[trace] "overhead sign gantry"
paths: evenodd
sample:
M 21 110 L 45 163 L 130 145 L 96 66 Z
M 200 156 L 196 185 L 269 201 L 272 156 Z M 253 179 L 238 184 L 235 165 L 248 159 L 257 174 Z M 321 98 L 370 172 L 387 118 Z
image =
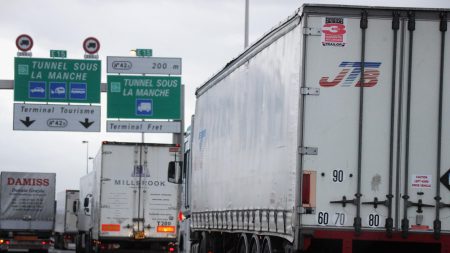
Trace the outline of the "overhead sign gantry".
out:
M 92 106 L 93 103 L 100 104 L 101 62 L 97 60 L 64 59 L 67 53 L 62 50 L 52 50 L 51 55 L 56 58 L 31 58 L 31 53 L 25 55 L 19 51 L 18 55 L 27 57 L 15 57 L 14 100 L 14 119 L 13 130 L 46 131 L 69 131 L 100 132 L 100 106 Z M 16 44 L 19 50 L 30 50 L 33 44 L 31 37 L 27 35 L 21 35 L 16 39 Z M 82 45 L 90 48 L 88 54 L 94 54 L 98 52 L 100 46 L 98 40 L 89 37 Z M 31 104 L 26 102 L 41 102 Z

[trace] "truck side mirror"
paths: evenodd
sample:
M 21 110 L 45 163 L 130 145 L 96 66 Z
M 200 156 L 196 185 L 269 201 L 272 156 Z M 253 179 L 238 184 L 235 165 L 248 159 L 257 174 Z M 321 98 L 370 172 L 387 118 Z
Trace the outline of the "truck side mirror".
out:
M 89 199 L 87 196 L 84 200 L 84 206 L 86 209 L 89 205 Z
M 170 161 L 168 167 L 168 182 L 176 184 L 180 184 L 181 182 L 181 174 L 182 162 L 172 161 Z

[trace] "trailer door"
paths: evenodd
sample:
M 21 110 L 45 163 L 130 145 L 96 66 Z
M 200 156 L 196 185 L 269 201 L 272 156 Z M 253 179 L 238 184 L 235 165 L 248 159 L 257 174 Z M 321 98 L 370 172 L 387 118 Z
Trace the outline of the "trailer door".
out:
M 316 14 L 306 15 L 303 20 L 305 27 L 305 51 L 303 87 L 318 92 L 304 92 L 303 131 L 302 165 L 304 172 L 313 171 L 316 176 L 316 187 L 315 206 L 304 208 L 302 218 L 303 226 L 345 227 L 360 230 L 364 228 L 376 230 L 384 229 L 387 221 L 393 223 L 395 205 L 391 204 L 394 200 L 395 174 L 393 170 L 394 148 L 392 142 L 394 135 L 393 123 L 395 119 L 393 98 L 397 91 L 392 88 L 396 86 L 397 76 L 393 74 L 398 66 L 393 60 L 398 55 L 399 43 L 394 34 L 399 32 L 393 28 L 393 18 L 391 14 L 387 16 L 374 12 L 366 12 L 359 10 L 349 10 L 339 13 L 322 15 Z
M 100 206 L 100 221 L 99 228 L 101 237 L 133 237 L 143 231 L 142 214 L 142 205 L 140 205 L 140 200 L 141 194 L 139 185 L 141 169 L 140 164 L 140 151 L 141 147 L 138 145 L 103 144 L 102 178 L 100 180 L 102 185 L 101 189 Z
M 450 77 L 448 71 L 443 70 L 448 69 L 449 53 L 449 39 L 446 31 L 447 23 L 447 17 L 438 12 L 409 12 L 404 19 L 404 60 L 403 81 L 404 91 L 401 95 L 403 99 L 402 108 L 402 141 L 400 191 L 402 198 L 400 202 L 399 229 L 407 236 L 409 232 L 434 231 L 437 235 L 442 231 L 450 231 L 450 211 L 448 207 L 450 194 L 449 179 L 450 159 L 448 155 L 450 151 L 450 137 L 448 129 L 450 125 L 450 90 L 449 85 Z

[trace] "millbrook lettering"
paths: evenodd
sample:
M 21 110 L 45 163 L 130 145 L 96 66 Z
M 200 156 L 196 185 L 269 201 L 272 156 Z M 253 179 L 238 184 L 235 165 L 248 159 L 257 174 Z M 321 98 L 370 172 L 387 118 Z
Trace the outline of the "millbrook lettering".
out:
M 142 186 L 165 186 L 165 182 L 163 181 L 142 180 L 141 181 L 137 180 L 125 180 L 118 179 L 114 180 L 115 185 L 129 185 L 133 186 L 134 185 L 139 186 L 139 184 Z

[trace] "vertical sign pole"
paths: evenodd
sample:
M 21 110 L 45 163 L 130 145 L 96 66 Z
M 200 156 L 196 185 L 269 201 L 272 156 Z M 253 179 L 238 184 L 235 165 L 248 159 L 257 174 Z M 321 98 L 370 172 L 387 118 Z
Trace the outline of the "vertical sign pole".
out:
M 249 36 L 249 0 L 244 0 L 246 1 L 245 6 L 245 35 L 244 44 L 244 48 L 245 50 L 248 46 Z
M 184 90 L 185 88 L 183 84 L 181 87 L 180 106 L 180 115 L 181 113 L 180 122 L 181 128 L 179 133 L 173 133 L 173 138 L 172 136 L 173 142 L 172 140 L 173 144 L 180 144 L 181 151 L 183 155 L 180 157 L 180 161 L 184 162 L 183 161 L 184 155 L 184 111 L 184 94 L 185 94 Z
M 145 139 L 143 138 L 145 138 L 145 134 L 143 130 L 141 137 L 142 144 L 143 143 L 145 143 Z M 146 119 L 142 119 L 143 123 L 145 120 Z M 145 74 L 142 75 L 145 76 Z
M 144 134 L 146 133 L 142 132 L 142 136 L 141 137 L 142 143 L 145 143 Z M 143 118 L 142 121 L 145 121 Z

